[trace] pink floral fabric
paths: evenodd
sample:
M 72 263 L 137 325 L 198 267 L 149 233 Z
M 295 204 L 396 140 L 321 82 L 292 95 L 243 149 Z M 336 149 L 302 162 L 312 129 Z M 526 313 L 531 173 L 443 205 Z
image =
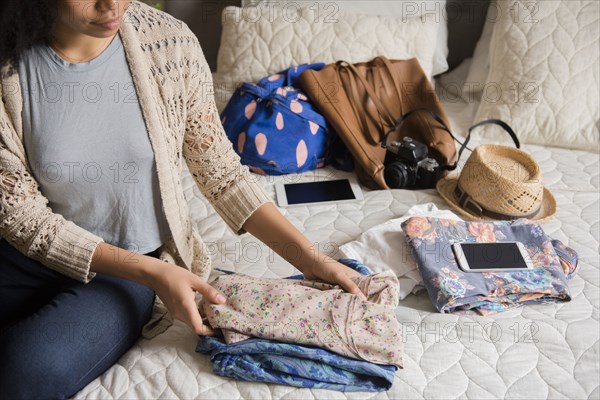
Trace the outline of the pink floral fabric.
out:
M 319 282 L 282 279 L 254 278 L 240 274 L 220 276 L 211 284 L 227 296 L 227 303 L 223 305 L 204 304 L 204 310 L 211 326 L 222 330 L 226 343 L 230 344 L 253 337 L 257 337 L 291 343 L 318 346 L 344 356 L 380 364 L 393 365 L 402 368 L 403 349 L 400 323 L 396 320 L 395 309 L 399 300 L 399 282 L 391 271 L 378 274 L 352 278 L 367 297 L 367 302 L 357 296 L 345 292 L 337 286 Z

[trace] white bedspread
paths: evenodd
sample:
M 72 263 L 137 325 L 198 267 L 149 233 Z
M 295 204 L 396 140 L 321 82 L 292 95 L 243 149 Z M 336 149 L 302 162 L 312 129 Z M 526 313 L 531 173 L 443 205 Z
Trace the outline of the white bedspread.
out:
M 545 184 L 554 193 L 559 207 L 556 219 L 543 226 L 547 233 L 575 249 L 579 253 L 581 265 L 578 275 L 569 283 L 573 300 L 565 304 L 529 306 L 488 317 L 463 317 L 436 313 L 425 292 L 409 295 L 397 309 L 397 316 L 403 325 L 405 346 L 404 369 L 397 372 L 395 383 L 390 391 L 381 393 L 343 393 L 321 390 L 299 389 L 285 386 L 234 381 L 213 375 L 209 357 L 194 352 L 197 339 L 183 324 L 177 323 L 165 333 L 150 341 L 140 340 L 119 362 L 77 394 L 75 398 L 104 399 L 110 398 L 295 399 L 353 399 L 376 398 L 386 399 L 453 398 L 483 399 L 488 398 L 600 398 L 599 343 L 599 214 L 599 154 L 536 146 L 524 146 L 541 165 Z M 402 215 L 414 204 L 433 202 L 440 208 L 448 208 L 434 190 L 418 191 L 391 190 L 366 192 L 364 202 L 293 207 L 281 211 L 323 251 L 335 255 L 338 246 L 352 240 L 369 228 Z M 191 208 L 201 234 L 212 250 L 214 266 L 262 277 L 285 277 L 295 270 L 249 235 L 238 237 L 229 232 L 214 210 L 201 197 L 190 177 L 185 176 L 185 185 Z M 329 168 L 300 176 L 258 178 L 274 198 L 274 182 L 283 179 L 289 181 L 335 178 L 347 175 Z M 446 104 L 450 116 L 467 115 L 464 104 Z M 465 122 L 454 117 L 453 124 L 459 133 L 464 132 Z

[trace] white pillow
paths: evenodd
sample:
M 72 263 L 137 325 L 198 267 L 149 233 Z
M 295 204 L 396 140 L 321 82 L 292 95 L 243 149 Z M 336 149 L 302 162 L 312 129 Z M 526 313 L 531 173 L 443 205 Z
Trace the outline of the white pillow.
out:
M 492 0 L 488 9 L 486 19 L 481 36 L 476 45 L 472 59 L 462 92 L 462 97 L 465 101 L 470 102 L 474 100 L 480 100 L 490 68 L 490 44 L 494 26 L 500 15 L 496 1 Z
M 447 0 L 423 0 L 419 1 L 409 0 L 338 0 L 334 1 L 328 0 L 242 0 L 242 8 L 263 3 L 260 7 L 266 7 L 264 3 L 269 4 L 278 4 L 284 7 L 289 4 L 293 6 L 298 5 L 307 6 L 323 17 L 335 17 L 336 13 L 340 11 L 357 14 L 370 15 L 380 15 L 401 17 L 401 21 L 406 21 L 406 19 L 431 15 L 438 24 L 438 28 L 433 63 L 432 76 L 440 75 L 449 69 L 447 59 L 449 51 L 448 46 L 448 29 L 445 9 Z
M 598 151 L 600 140 L 600 103 L 599 99 L 600 87 L 600 3 L 596 0 L 542 1 L 532 2 L 524 0 L 498 0 L 499 18 L 494 25 L 490 48 L 490 69 L 475 122 L 490 118 L 500 118 L 512 126 L 522 142 L 537 144 Z M 494 129 L 484 129 L 483 138 L 503 141 L 504 136 Z
M 215 77 L 215 99 L 221 111 L 238 84 L 245 81 L 254 82 L 268 75 L 298 64 L 317 62 L 331 63 L 341 59 L 353 63 L 367 61 L 382 54 L 391 59 L 406 59 L 416 57 L 427 75 L 432 76 L 434 54 L 438 31 L 438 24 L 434 15 L 407 19 L 403 22 L 397 17 L 353 14 L 339 11 L 330 20 L 326 14 L 316 18 L 310 7 L 298 10 L 294 7 L 274 8 L 263 12 L 258 8 L 226 7 L 222 14 L 223 29 Z

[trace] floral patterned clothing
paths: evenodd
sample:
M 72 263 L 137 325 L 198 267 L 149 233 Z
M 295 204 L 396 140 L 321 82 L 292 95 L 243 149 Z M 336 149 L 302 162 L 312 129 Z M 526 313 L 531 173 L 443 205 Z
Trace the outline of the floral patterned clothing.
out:
M 563 302 L 571 299 L 567 282 L 575 274 L 578 267 L 577 253 L 557 240 L 553 240 L 545 234 L 541 226 L 526 220 L 490 222 L 468 222 L 436 218 L 412 217 L 403 224 L 403 229 L 419 266 L 419 270 L 432 302 L 441 313 L 477 314 L 488 315 L 526 304 Z M 464 272 L 458 267 L 451 245 L 458 242 L 488 242 L 518 241 L 524 243 L 535 268 L 528 270 L 504 272 Z
M 395 309 L 399 300 L 399 282 L 391 271 L 373 275 L 352 278 L 367 297 L 367 301 L 360 300 L 359 296 L 347 293 L 337 286 L 319 282 L 300 280 L 253 278 L 240 274 L 220 276 L 211 284 L 227 296 L 227 304 L 219 305 L 205 303 L 204 308 L 210 325 L 223 331 L 225 342 L 231 344 L 253 337 L 265 338 L 284 342 L 322 347 L 334 353 L 379 364 L 392 365 L 402 368 L 402 346 L 401 327 L 395 316 Z
M 265 382 L 315 389 L 325 389 L 346 392 L 376 392 L 389 390 L 394 382 L 396 366 L 379 365 L 338 355 L 321 348 L 303 346 L 255 338 L 228 345 L 220 338 L 201 336 L 195 351 L 210 355 L 214 372 L 221 376 L 229 377 L 237 380 Z

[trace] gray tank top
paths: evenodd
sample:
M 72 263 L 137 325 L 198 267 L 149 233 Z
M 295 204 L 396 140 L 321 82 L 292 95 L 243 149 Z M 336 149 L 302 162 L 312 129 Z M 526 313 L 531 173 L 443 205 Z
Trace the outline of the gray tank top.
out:
M 24 54 L 18 66 L 24 103 L 23 116 L 24 143 L 29 163 L 42 193 L 48 200 L 52 210 L 85 229 L 103 238 L 107 243 L 139 253 L 146 253 L 156 249 L 171 236 L 162 208 L 154 156 L 119 34 L 106 50 L 90 62 L 74 64 L 63 60 L 49 46 L 36 46 Z

